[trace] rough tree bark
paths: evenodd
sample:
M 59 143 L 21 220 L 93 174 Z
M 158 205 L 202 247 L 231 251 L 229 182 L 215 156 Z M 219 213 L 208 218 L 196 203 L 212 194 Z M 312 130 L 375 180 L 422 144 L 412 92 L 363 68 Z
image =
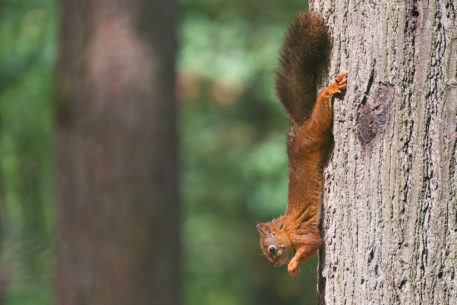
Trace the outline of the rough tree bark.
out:
M 334 76 L 341 71 L 348 71 L 348 88 L 344 99 L 335 101 L 334 137 L 335 143 L 330 161 L 324 175 L 325 181 L 321 224 L 324 244 L 320 251 L 318 291 L 320 304 L 457 304 L 457 49 L 457 4 L 456 0 L 420 1 L 416 0 L 348 1 L 312 1 L 310 9 L 322 13 L 329 26 L 333 43 L 328 70 L 321 83 L 330 83 L 326 75 Z
M 56 304 L 105 304 L 109 305 L 144 304 L 177 304 L 178 265 L 177 156 L 176 152 L 174 79 L 175 35 L 174 30 L 175 2 L 168 0 L 138 0 L 132 1 L 110 0 L 84 1 L 60 0 L 61 24 L 59 52 L 56 76 L 55 134 L 54 143 L 55 160 L 56 228 Z

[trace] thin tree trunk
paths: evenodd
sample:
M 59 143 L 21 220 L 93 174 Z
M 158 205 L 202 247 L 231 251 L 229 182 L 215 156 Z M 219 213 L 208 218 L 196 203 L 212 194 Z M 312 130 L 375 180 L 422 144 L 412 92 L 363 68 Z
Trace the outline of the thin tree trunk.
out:
M 449 0 L 437 1 L 399 1 L 385 0 L 376 2 L 331 0 L 311 2 L 310 9 L 322 13 L 330 28 L 333 45 L 328 76 L 334 76 L 341 71 L 348 71 L 348 88 L 344 100 L 334 100 L 335 115 L 333 131 L 335 143 L 332 156 L 325 172 L 325 182 L 321 224 L 324 243 L 319 254 L 319 304 L 457 304 L 457 63 L 457 2 Z M 328 78 L 324 77 L 322 82 L 328 83 Z
M 174 30 L 175 2 L 168 0 L 142 0 L 130 1 L 112 0 L 90 1 L 60 0 L 61 20 L 60 44 L 57 73 L 56 122 L 54 149 L 55 153 L 56 233 L 56 304 L 117 304 L 121 305 L 132 304 L 177 304 L 177 292 L 179 261 L 177 187 L 176 115 L 174 89 L 175 34 Z

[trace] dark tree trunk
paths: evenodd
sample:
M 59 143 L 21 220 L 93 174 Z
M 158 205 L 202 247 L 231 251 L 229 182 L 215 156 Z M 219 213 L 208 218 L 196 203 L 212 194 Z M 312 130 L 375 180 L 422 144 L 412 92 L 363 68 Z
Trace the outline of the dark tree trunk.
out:
M 60 0 L 61 28 L 56 81 L 57 85 L 54 150 L 55 154 L 56 250 L 56 303 L 68 305 L 95 304 L 139 304 L 178 304 L 177 294 L 179 259 L 177 191 L 176 108 L 174 92 L 174 79 L 175 35 L 174 31 L 175 3 L 169 0 L 138 0 L 132 1 L 110 0 L 84 1 Z

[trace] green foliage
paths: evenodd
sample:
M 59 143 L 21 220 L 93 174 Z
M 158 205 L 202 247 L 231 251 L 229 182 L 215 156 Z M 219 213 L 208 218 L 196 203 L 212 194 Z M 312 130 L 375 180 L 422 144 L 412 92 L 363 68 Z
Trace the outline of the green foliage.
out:
M 274 269 L 261 254 L 255 224 L 278 216 L 285 211 L 287 196 L 287 159 L 285 143 L 288 123 L 273 90 L 274 74 L 280 44 L 288 23 L 303 6 L 302 0 L 283 3 L 272 1 L 184 1 L 180 22 L 180 44 L 178 93 L 180 98 L 182 180 L 183 222 L 184 290 L 182 295 L 183 303 L 188 305 L 277 304 L 315 304 L 315 258 L 302 266 L 302 274 L 297 278 L 289 278 L 285 267 Z
M 7 304 L 50 304 L 50 236 L 52 224 L 52 217 L 50 185 L 50 174 L 51 156 L 50 152 L 51 130 L 51 111 L 50 107 L 52 76 L 55 54 L 55 20 L 52 0 L 36 0 L 34 1 L 1 1 L 0 6 L 0 64 L 2 68 L 0 72 L 0 180 L 2 193 L 0 199 L 2 206 L 3 243 L 2 268 L 8 277 L 8 291 L 6 300 Z

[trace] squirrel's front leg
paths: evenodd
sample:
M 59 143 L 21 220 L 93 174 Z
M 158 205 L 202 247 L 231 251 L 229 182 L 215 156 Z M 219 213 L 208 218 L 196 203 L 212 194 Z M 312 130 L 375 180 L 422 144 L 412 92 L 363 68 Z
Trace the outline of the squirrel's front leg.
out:
M 293 257 L 290 261 L 288 265 L 288 271 L 291 276 L 296 276 L 299 272 L 298 265 L 306 260 L 316 252 L 322 244 L 322 240 L 318 231 L 307 234 L 304 236 L 297 236 L 292 239 L 297 239 L 296 241 L 292 240 L 293 243 L 297 245 L 295 253 Z
M 288 271 L 291 276 L 296 276 L 299 272 L 298 265 L 306 260 L 311 256 L 318 250 L 319 246 L 318 245 L 317 245 L 310 246 L 303 246 L 297 249 L 295 254 L 291 260 L 288 265 Z

